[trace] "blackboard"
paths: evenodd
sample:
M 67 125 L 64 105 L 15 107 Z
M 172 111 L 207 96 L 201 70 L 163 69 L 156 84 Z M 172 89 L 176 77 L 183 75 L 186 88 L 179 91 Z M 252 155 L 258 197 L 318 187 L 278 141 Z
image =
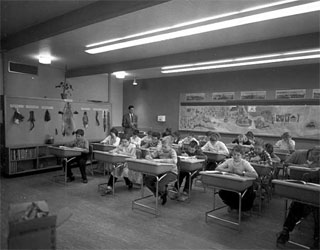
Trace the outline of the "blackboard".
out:
M 91 141 L 96 141 L 105 138 L 110 128 L 111 120 L 111 104 L 103 102 L 79 102 L 70 100 L 41 98 L 14 97 L 4 96 L 5 114 L 5 141 L 7 147 L 11 146 L 30 145 L 44 144 L 49 136 L 54 137 L 54 143 L 62 143 L 71 141 L 75 138 L 74 135 L 63 135 L 62 130 L 62 116 L 59 112 L 63 111 L 66 104 L 70 103 L 72 111 L 78 114 L 73 114 L 75 129 L 83 129 L 85 132 L 85 137 Z M 25 118 L 18 124 L 16 124 L 13 119 L 14 113 L 17 108 L 19 112 Z M 84 111 L 86 112 L 88 117 L 88 126 L 86 129 L 83 123 Z M 33 112 L 35 120 L 33 129 L 32 129 L 32 124 L 29 120 L 31 111 Z M 50 116 L 50 120 L 45 122 L 45 114 L 48 109 Z M 103 125 L 103 117 L 105 111 L 107 120 L 105 129 Z M 96 120 L 96 115 L 100 125 Z

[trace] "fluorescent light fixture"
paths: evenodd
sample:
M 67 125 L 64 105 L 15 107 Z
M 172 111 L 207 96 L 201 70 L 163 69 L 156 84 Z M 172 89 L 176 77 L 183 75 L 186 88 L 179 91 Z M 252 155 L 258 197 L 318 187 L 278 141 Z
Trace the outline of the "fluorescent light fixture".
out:
M 220 64 L 228 63 L 232 62 L 245 61 L 261 59 L 266 58 L 278 57 L 288 55 L 311 54 L 309 53 L 318 53 L 320 52 L 320 48 L 318 49 L 319 48 L 315 49 L 301 50 L 296 51 L 282 52 L 277 53 L 260 55 L 244 57 L 227 59 L 203 62 L 188 64 L 177 65 L 169 66 L 165 66 L 160 69 L 165 70 L 192 67 L 207 65 Z
M 249 8 L 238 11 L 226 13 L 221 14 L 209 17 L 203 18 L 174 25 L 147 31 L 135 34 L 123 37 L 112 39 L 86 45 L 87 48 L 98 46 L 123 40 L 125 40 L 137 37 L 155 33 L 173 29 L 195 24 L 208 21 L 226 17 L 235 15 L 241 13 L 249 12 L 255 10 L 281 5 L 298 1 L 299 0 L 283 0 L 285 1 L 280 1 L 268 4 L 256 6 L 256 7 Z
M 204 33 L 238 26 L 254 23 L 275 19 L 296 15 L 306 13 L 318 11 L 320 10 L 320 1 L 316 1 L 318 2 L 313 2 L 271 11 L 232 19 L 215 23 L 197 26 L 198 27 L 187 28 L 182 30 L 169 32 L 167 33 L 137 39 L 103 46 L 86 50 L 84 51 L 90 54 L 94 54 L 126 48 L 146 44 L 158 42 L 172 39 L 182 37 Z
M 134 80 L 132 84 L 135 86 L 139 85 L 138 84 L 136 80 L 136 78 L 134 78 Z
M 51 59 L 52 59 L 50 55 L 41 55 L 37 58 L 39 59 L 39 63 L 44 64 L 51 64 Z
M 275 63 L 291 61 L 306 60 L 311 59 L 320 58 L 320 54 L 315 54 L 313 55 L 309 55 L 293 57 L 287 57 L 283 58 L 271 59 L 257 61 L 253 61 L 237 63 L 222 64 L 218 65 L 214 65 L 198 67 L 183 68 L 177 69 L 167 70 L 163 70 L 160 72 L 166 74 L 169 73 L 177 73 L 193 71 L 197 71 L 215 69 L 225 68 L 232 67 L 236 67 L 252 65 L 268 64 Z
M 114 72 L 111 74 L 116 75 L 114 76 L 118 79 L 124 79 L 126 75 L 129 75 L 124 71 L 117 71 L 119 72 Z

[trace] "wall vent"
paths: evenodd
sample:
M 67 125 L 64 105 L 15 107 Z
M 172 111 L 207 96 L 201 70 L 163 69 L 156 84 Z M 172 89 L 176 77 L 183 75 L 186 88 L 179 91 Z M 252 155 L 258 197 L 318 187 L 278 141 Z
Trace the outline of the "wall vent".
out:
M 10 61 L 8 65 L 8 71 L 12 73 L 19 73 L 26 74 L 37 75 L 38 73 L 38 67 L 36 66 L 29 65 L 18 63 L 12 62 Z

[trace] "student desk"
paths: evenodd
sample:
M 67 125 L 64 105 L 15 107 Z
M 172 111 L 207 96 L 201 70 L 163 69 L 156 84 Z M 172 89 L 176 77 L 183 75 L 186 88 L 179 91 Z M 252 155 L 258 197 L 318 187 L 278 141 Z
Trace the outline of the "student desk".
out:
M 136 204 L 137 207 L 142 207 L 153 211 L 155 212 L 151 214 L 158 215 L 158 200 L 159 196 L 158 194 L 159 182 L 173 169 L 175 165 L 174 164 L 166 163 L 162 163 L 154 160 L 136 159 L 127 159 L 128 167 L 131 170 L 156 177 L 156 198 L 155 196 L 156 202 L 155 207 L 153 207 L 140 203 L 140 201 L 148 198 L 153 196 L 153 194 L 151 195 L 144 196 L 144 193 L 143 182 L 142 180 L 141 187 L 141 198 L 138 198 L 132 201 L 132 209 L 134 209 Z M 160 178 L 159 175 L 163 175 Z
M 266 189 L 265 190 L 267 194 L 268 202 L 271 198 L 272 190 L 272 185 L 271 180 L 273 176 L 274 171 L 274 167 L 269 165 L 264 164 L 255 162 L 250 162 L 250 163 L 257 173 L 258 175 L 257 184 L 258 184 L 259 204 L 259 213 L 261 213 L 262 209 L 262 189 Z
M 116 146 L 104 144 L 105 143 L 91 143 L 92 147 L 92 150 L 99 151 L 109 152 L 110 151 L 116 148 Z M 107 168 L 105 161 L 103 164 L 103 174 L 104 176 Z M 102 172 L 98 171 L 96 172 L 100 172 L 100 173 Z
M 228 223 L 238 226 L 238 230 L 240 230 L 241 218 L 241 207 L 242 199 L 246 192 L 248 188 L 252 186 L 255 178 L 249 177 L 245 177 L 234 174 L 227 173 L 218 171 L 201 171 L 199 175 L 202 175 L 202 181 L 205 185 L 213 187 L 214 191 L 213 204 L 213 209 L 205 213 L 206 219 L 206 223 L 208 217 L 209 217 Z M 216 208 L 215 199 L 216 194 L 218 194 L 215 189 L 220 189 L 229 191 L 237 193 L 239 198 L 239 205 L 238 218 L 237 222 L 230 220 L 225 219 L 211 214 L 213 212 L 220 209 L 226 207 L 226 205 Z
M 198 159 L 191 157 L 178 156 L 179 159 L 178 163 L 179 173 L 181 172 L 179 171 L 188 172 L 189 186 L 188 198 L 190 198 L 191 192 L 191 184 L 192 178 L 199 170 L 203 169 L 204 165 L 205 159 Z
M 297 180 L 302 180 L 302 178 L 305 173 L 309 173 L 313 171 L 315 171 L 315 169 L 309 168 L 303 166 L 299 166 L 297 165 L 295 166 L 288 166 L 289 171 L 290 175 L 289 174 L 290 178 L 290 179 Z
M 240 146 L 242 148 L 243 152 L 244 153 L 245 153 L 249 152 L 252 147 L 253 149 L 253 146 L 249 145 L 242 145 L 234 143 L 229 143 L 225 145 L 227 146 L 225 147 L 227 147 L 229 151 L 232 151 L 235 146 Z
M 228 156 L 225 155 L 216 153 L 207 151 L 203 151 L 203 152 L 207 157 L 208 160 L 219 162 L 223 160 Z
M 273 180 L 272 182 L 275 188 L 275 193 L 285 198 L 284 213 L 284 221 L 287 217 L 288 205 L 288 200 L 290 200 L 317 207 L 320 207 L 320 185 L 318 184 L 310 183 L 302 181 L 292 180 Z M 308 247 L 289 240 L 290 243 L 309 249 Z
M 85 150 L 80 148 L 72 147 L 61 146 L 57 147 L 53 146 L 48 146 L 49 152 L 57 157 L 63 159 L 61 160 L 66 162 L 65 170 L 64 168 L 63 171 L 65 173 L 58 175 L 54 176 L 55 181 L 58 177 L 64 177 L 64 182 L 66 185 L 67 181 L 67 171 L 68 163 L 72 160 L 77 156 L 80 156 Z
M 131 158 L 131 156 L 119 154 L 111 152 L 107 152 L 99 151 L 94 150 L 93 153 L 94 153 L 94 157 L 96 160 L 100 160 L 106 163 L 110 163 L 113 168 L 112 171 L 115 176 L 115 174 L 116 170 L 124 164 L 127 158 Z M 112 190 L 114 196 L 115 190 L 115 178 L 113 178 L 113 185 Z M 102 183 L 98 184 L 98 190 L 100 190 L 101 186 L 106 185 L 108 184 L 106 183 Z
M 286 160 L 288 157 L 289 155 L 290 157 L 290 151 L 288 150 L 280 149 L 275 147 L 274 150 L 274 154 L 275 154 L 279 157 L 282 162 Z
M 91 143 L 91 144 L 93 148 L 93 150 L 100 151 L 102 151 L 107 152 L 112 150 L 116 148 L 116 146 L 104 144 L 102 143 Z
M 140 147 L 139 149 L 141 152 L 141 158 L 144 159 L 148 153 L 152 153 L 152 152 L 156 151 L 156 148 L 152 147 L 153 148 L 144 148 Z

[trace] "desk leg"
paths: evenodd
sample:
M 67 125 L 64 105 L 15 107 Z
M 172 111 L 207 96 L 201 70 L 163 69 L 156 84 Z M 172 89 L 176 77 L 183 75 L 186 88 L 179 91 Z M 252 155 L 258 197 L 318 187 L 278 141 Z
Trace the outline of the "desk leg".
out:
M 238 218 L 238 230 L 240 231 L 241 218 L 242 204 L 242 197 L 243 197 L 241 193 L 239 191 L 238 193 L 239 199 L 239 203 Z M 244 195 L 246 192 L 245 190 Z

